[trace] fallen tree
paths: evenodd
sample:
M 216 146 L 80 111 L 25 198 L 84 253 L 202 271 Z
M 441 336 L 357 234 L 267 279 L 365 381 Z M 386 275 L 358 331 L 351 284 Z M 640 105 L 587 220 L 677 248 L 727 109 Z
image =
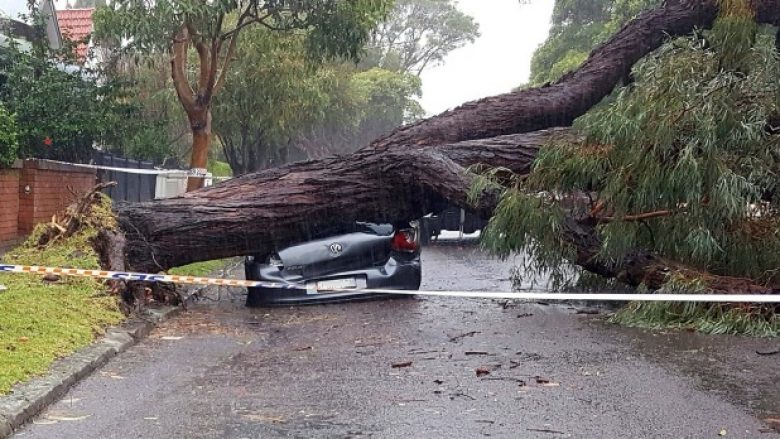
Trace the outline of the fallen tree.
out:
M 537 151 L 555 135 L 567 135 L 567 130 L 552 130 L 430 147 L 388 149 L 380 153 L 367 149 L 348 156 L 298 163 L 230 180 L 217 186 L 190 193 L 178 198 L 148 203 L 121 204 L 115 207 L 127 243 L 124 252 L 129 268 L 140 270 L 162 270 L 199 260 L 249 254 L 264 254 L 279 246 L 310 236 L 336 232 L 357 220 L 391 222 L 415 219 L 439 208 L 447 201 L 478 211 L 489 217 L 497 199 L 487 196 L 476 205 L 469 204 L 466 197 L 474 178 L 464 169 L 471 165 L 488 163 L 492 166 L 503 166 L 515 172 L 527 172 Z
M 414 219 L 439 208 L 446 200 L 489 217 L 497 203 L 498 191 L 487 191 L 473 202 L 466 197 L 476 178 L 465 170 L 472 165 L 504 167 L 515 173 L 526 173 L 538 151 L 554 138 L 574 136 L 565 129 L 535 131 L 571 123 L 613 90 L 629 74 L 632 64 L 660 46 L 668 36 L 689 34 L 697 27 L 710 27 L 718 14 L 718 1 L 674 1 L 640 15 L 597 49 L 581 67 L 553 84 L 479 100 L 395 131 L 352 155 L 298 163 L 241 177 L 173 199 L 145 203 L 119 204 L 115 208 L 121 230 L 103 235 L 104 261 L 111 268 L 157 271 L 196 261 L 230 256 L 264 253 L 307 236 L 334 233 L 356 220 L 394 222 Z M 668 278 L 671 272 L 711 276 L 640 250 L 626 265 L 601 263 L 593 256 L 600 245 L 586 219 L 575 219 L 568 238 L 579 247 L 576 263 L 601 275 L 617 277 L 633 284 Z M 755 0 L 751 2 L 757 23 L 780 24 L 780 0 Z M 713 276 L 712 283 L 725 286 L 718 291 L 771 291 L 748 280 Z

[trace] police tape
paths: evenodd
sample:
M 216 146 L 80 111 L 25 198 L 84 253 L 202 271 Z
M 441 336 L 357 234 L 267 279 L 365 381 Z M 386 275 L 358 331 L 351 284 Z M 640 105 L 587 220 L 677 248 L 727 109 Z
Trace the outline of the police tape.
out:
M 296 285 L 268 282 L 213 278 L 190 276 L 111 271 L 55 267 L 0 264 L 0 273 L 24 273 L 45 275 L 50 274 L 64 276 L 87 277 L 121 281 L 133 281 L 164 282 L 178 284 L 212 285 L 221 286 L 256 287 L 283 289 L 300 289 Z
M 638 301 L 661 302 L 750 303 L 780 303 L 780 294 L 678 294 L 660 293 L 656 294 L 638 293 L 566 293 L 544 292 L 498 292 L 476 291 L 435 291 L 413 290 L 340 288 L 320 290 L 307 285 L 281 283 L 275 282 L 212 278 L 205 277 L 96 270 L 54 267 L 0 264 L 0 273 L 23 273 L 44 275 L 49 274 L 64 276 L 87 277 L 121 281 L 139 281 L 239 287 L 254 287 L 274 289 L 303 290 L 310 294 L 318 294 L 344 292 L 355 292 L 375 294 L 414 295 L 487 299 L 513 299 L 543 301 Z

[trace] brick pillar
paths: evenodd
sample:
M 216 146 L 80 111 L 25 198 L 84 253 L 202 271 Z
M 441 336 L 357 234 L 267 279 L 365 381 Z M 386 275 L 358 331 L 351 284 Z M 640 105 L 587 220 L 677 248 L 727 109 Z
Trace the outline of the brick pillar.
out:
M 18 234 L 19 188 L 19 183 L 20 173 L 19 169 L 13 168 L 9 169 L 0 169 L 0 247 L 13 243 L 17 240 Z
M 35 196 L 37 192 L 35 189 L 35 179 L 37 164 L 36 160 L 25 160 L 20 174 L 18 190 L 19 209 L 18 218 L 18 230 L 20 235 L 25 235 L 31 233 L 35 224 L 34 220 L 35 214 Z

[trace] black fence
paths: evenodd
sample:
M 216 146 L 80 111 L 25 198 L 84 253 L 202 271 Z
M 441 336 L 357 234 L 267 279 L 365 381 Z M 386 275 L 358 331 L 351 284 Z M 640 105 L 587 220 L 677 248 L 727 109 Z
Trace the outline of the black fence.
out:
M 106 189 L 105 192 L 113 201 L 130 201 L 135 202 L 152 200 L 155 198 L 156 178 L 156 174 L 148 174 L 125 172 L 102 169 L 97 170 L 98 179 L 102 182 L 106 182 L 113 181 L 118 182 L 116 186 Z M 128 159 L 116 156 L 112 154 L 101 152 L 95 152 L 93 156 L 93 163 L 96 165 L 121 168 L 142 169 L 154 169 L 154 164 L 150 162 Z

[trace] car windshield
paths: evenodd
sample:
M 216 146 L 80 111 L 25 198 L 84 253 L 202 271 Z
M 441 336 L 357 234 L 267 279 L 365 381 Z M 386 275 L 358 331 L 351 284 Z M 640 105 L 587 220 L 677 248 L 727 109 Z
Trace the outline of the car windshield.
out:
M 378 235 L 384 235 L 386 236 L 392 234 L 394 230 L 393 226 L 389 224 L 378 224 L 367 222 L 356 222 L 356 226 L 355 231 L 360 232 L 377 234 Z

